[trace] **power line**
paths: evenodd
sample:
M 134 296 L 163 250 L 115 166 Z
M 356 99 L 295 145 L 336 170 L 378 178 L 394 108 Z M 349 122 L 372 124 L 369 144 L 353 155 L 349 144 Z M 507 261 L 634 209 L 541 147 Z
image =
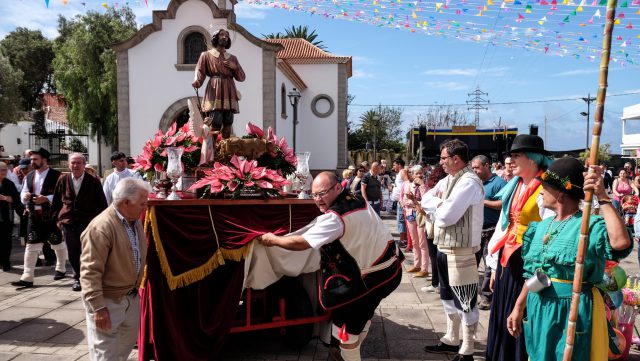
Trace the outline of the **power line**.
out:
M 441 104 L 435 103 L 433 104 L 350 104 L 350 106 L 359 107 L 376 107 L 380 106 L 391 107 L 437 107 L 460 106 L 467 106 L 467 103 L 457 103 Z M 523 101 L 501 102 L 492 102 L 491 105 L 506 105 L 521 104 L 544 103 L 556 102 L 571 101 L 582 100 L 582 97 L 576 97 L 574 98 L 565 98 L 555 99 L 541 100 Z M 607 95 L 607 97 L 615 97 L 620 96 L 635 95 L 640 94 L 640 91 L 636 92 L 633 92 Z

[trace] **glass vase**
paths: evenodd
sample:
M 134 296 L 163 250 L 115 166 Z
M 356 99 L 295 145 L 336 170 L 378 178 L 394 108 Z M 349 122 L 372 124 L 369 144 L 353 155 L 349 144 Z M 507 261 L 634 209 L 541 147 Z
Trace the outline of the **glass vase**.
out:
M 177 183 L 183 173 L 181 158 L 184 150 L 184 148 L 180 147 L 168 147 L 166 149 L 168 160 L 167 170 L 166 173 L 172 183 L 172 189 L 171 193 L 167 198 L 167 200 L 181 200 L 177 192 Z

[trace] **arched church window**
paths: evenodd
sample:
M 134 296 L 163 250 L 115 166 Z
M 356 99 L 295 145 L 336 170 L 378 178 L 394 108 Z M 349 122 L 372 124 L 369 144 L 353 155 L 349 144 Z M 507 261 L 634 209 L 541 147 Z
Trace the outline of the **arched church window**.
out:
M 281 117 L 286 119 L 287 117 L 287 96 L 286 87 L 284 83 L 282 83 L 281 86 L 280 96 L 281 108 Z
M 207 46 L 205 38 L 201 33 L 197 32 L 193 32 L 185 37 L 183 50 L 184 50 L 184 58 L 183 64 L 196 64 L 198 60 L 201 53 L 207 50 Z

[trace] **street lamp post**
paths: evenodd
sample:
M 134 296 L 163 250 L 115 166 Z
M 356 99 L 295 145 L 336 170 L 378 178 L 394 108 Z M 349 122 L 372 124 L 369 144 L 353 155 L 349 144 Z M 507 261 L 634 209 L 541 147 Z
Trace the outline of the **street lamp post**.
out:
M 293 108 L 293 151 L 295 155 L 296 149 L 296 125 L 298 124 L 297 115 L 297 109 L 299 101 L 301 97 L 301 93 L 294 88 L 288 94 L 289 101 Z
M 373 149 L 374 153 L 373 162 L 377 162 L 377 130 L 380 119 L 380 117 L 377 113 L 372 116 L 373 124 L 373 131 L 374 129 L 373 136 Z
M 587 122 L 586 141 L 586 145 L 585 149 L 589 149 L 589 132 L 590 112 L 590 103 L 596 100 L 596 98 L 595 97 L 591 97 L 589 93 L 586 98 L 580 98 L 587 103 L 587 112 L 581 112 L 580 114 L 584 116 L 586 116 Z

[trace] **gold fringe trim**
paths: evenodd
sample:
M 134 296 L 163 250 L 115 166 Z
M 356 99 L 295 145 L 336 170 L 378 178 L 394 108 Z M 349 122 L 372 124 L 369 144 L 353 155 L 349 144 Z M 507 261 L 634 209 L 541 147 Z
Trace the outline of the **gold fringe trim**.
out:
M 215 269 L 225 264 L 225 260 L 236 261 L 240 261 L 246 258 L 251 248 L 249 243 L 240 248 L 231 250 L 218 248 L 214 254 L 203 264 L 195 268 L 178 275 L 174 275 L 170 268 L 160 236 L 157 224 L 156 212 L 155 205 L 150 208 L 150 215 L 148 223 L 150 224 L 153 234 L 155 244 L 162 271 L 165 276 L 170 289 L 172 290 L 192 284 L 201 280 L 208 276 Z

